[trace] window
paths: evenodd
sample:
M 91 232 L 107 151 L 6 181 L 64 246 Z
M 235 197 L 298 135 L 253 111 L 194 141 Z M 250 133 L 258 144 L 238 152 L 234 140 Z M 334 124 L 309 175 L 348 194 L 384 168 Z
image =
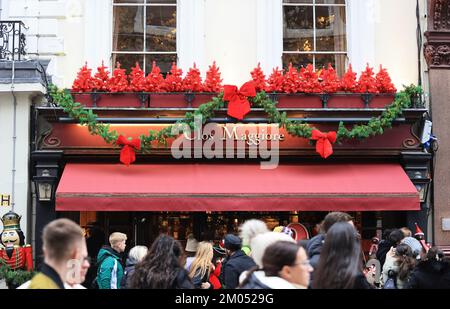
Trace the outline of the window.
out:
M 138 62 L 147 74 L 151 71 L 152 63 L 155 60 L 162 72 L 166 72 L 170 71 L 172 62 L 177 62 L 176 26 L 177 26 L 177 5 L 176 0 L 113 0 L 113 24 L 112 57 L 113 67 L 117 61 L 121 63 L 122 67 L 128 70 Z
M 316 69 L 326 66 L 330 63 L 337 71 L 341 76 L 345 70 L 347 53 L 346 32 L 346 7 L 345 0 L 283 0 L 283 53 L 282 57 L 283 67 L 286 69 L 290 62 L 296 67 L 305 66 L 311 62 Z

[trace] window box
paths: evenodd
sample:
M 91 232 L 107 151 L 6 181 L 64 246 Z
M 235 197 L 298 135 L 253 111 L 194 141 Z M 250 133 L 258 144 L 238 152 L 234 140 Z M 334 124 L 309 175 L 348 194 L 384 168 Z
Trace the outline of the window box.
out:
M 369 107 L 372 108 L 384 108 L 391 104 L 394 100 L 395 98 L 395 94 L 387 93 L 385 94 L 377 94 L 373 96 L 369 103 Z
M 320 94 L 314 94 L 296 93 L 292 94 L 282 93 L 269 93 L 270 98 L 277 102 L 277 107 L 280 108 L 321 108 L 323 107 L 322 103 L 322 99 Z
M 121 92 L 120 93 L 102 92 L 91 92 L 79 93 L 71 92 L 75 102 L 78 102 L 82 104 L 87 107 L 126 107 L 130 108 L 147 107 L 148 105 L 148 99 L 145 95 L 145 93 Z
M 361 94 L 355 93 L 346 93 L 342 92 L 344 93 L 337 93 L 329 94 L 329 98 L 327 102 L 326 103 L 326 107 L 329 108 L 364 108 L 365 104 Z
M 196 108 L 203 104 L 211 101 L 213 97 L 217 95 L 216 93 L 187 93 L 184 92 L 180 93 L 150 93 L 150 102 L 149 107 L 154 108 L 165 108 L 163 107 L 172 108 L 183 108 L 192 107 Z

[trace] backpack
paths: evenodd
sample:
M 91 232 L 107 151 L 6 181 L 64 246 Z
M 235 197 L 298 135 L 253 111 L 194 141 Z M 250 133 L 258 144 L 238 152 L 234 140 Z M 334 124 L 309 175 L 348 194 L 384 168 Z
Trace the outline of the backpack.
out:
M 389 270 L 388 273 L 388 278 L 385 282 L 383 289 L 397 289 L 397 274 L 393 270 Z

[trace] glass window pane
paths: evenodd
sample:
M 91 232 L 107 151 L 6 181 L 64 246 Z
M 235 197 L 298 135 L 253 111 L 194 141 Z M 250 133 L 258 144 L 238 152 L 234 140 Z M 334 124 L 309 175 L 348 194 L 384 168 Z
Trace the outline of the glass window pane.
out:
M 316 0 L 316 4 L 345 4 L 345 0 Z
M 145 0 L 114 0 L 114 3 L 122 3 L 120 4 L 127 3 L 135 4 L 137 3 L 141 4 L 144 3 Z
M 283 9 L 283 50 L 288 51 L 314 51 L 313 32 L 313 7 L 301 6 L 285 6 Z
M 121 64 L 121 68 L 125 69 L 127 74 L 131 73 L 131 68 L 135 66 L 135 65 L 137 61 L 142 69 L 143 67 L 143 63 L 144 57 L 143 55 L 135 54 L 113 54 L 112 63 L 112 65 L 110 71 L 112 72 L 116 66 L 117 61 Z
M 146 14 L 146 51 L 176 51 L 176 6 L 150 6 L 145 9 L 147 10 Z
M 283 68 L 286 72 L 290 62 L 292 65 L 298 69 L 303 66 L 304 67 L 305 67 L 309 64 L 313 64 L 313 58 L 312 54 L 283 54 L 282 58 L 283 64 Z
M 143 26 L 144 22 L 143 17 L 143 7 L 133 6 L 115 6 L 113 12 L 114 12 L 113 37 L 113 51 L 143 51 L 144 47 L 143 40 L 144 42 Z
M 323 67 L 327 67 L 329 63 L 334 67 L 337 72 L 338 75 L 341 76 L 345 73 L 346 63 L 346 55 L 338 54 L 319 54 L 315 55 L 315 67 L 317 71 Z
M 160 55 L 156 54 L 152 54 L 150 55 L 146 55 L 146 69 L 145 71 L 147 75 L 150 71 L 151 73 L 152 65 L 153 61 L 155 61 L 157 66 L 161 69 L 162 74 L 169 72 L 171 68 L 173 62 L 177 63 L 177 56 L 176 54 Z
M 324 7 L 316 6 L 316 37 L 317 51 L 346 51 L 346 24 L 345 7 L 338 7 L 326 6 Z

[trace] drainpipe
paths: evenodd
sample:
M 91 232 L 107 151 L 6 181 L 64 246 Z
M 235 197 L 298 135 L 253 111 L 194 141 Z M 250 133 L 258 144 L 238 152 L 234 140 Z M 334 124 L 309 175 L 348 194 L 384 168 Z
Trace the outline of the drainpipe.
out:
M 11 93 L 13 97 L 13 134 L 12 138 L 13 142 L 12 175 L 12 189 L 11 193 L 12 197 L 11 210 L 14 211 L 15 205 L 15 185 L 16 163 L 16 149 L 17 129 L 17 125 L 16 121 L 17 115 L 17 99 L 14 91 L 15 87 L 14 83 L 15 75 L 15 61 L 16 60 L 12 59 L 12 72 L 11 89 Z

